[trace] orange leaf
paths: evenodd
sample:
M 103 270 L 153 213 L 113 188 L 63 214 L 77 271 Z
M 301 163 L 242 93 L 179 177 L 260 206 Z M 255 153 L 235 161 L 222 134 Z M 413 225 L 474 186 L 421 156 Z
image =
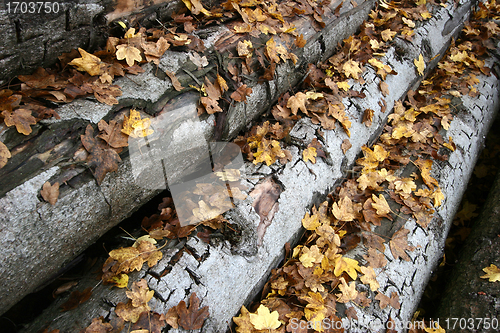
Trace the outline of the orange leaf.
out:
M 245 84 L 241 85 L 236 91 L 232 93 L 230 97 L 234 100 L 239 102 L 243 102 L 242 101 L 246 103 L 247 99 L 245 98 L 248 96 L 252 93 L 252 88 L 247 87 L 247 85 Z

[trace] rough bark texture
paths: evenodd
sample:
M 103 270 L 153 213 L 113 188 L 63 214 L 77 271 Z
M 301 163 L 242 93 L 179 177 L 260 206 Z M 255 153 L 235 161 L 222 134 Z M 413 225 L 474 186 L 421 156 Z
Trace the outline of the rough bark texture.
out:
M 440 320 L 441 326 L 449 332 L 459 332 L 466 328 L 468 332 L 494 332 L 500 327 L 498 321 L 500 317 L 500 284 L 496 282 L 490 282 L 486 279 L 479 278 L 485 274 L 482 269 L 493 264 L 500 268 L 499 256 L 500 248 L 500 176 L 497 176 L 480 216 L 476 219 L 465 245 L 461 250 L 461 256 L 455 264 L 455 268 L 447 282 L 446 292 L 438 308 L 437 315 Z M 483 321 L 479 323 L 478 319 L 483 317 Z M 472 326 L 469 318 L 473 319 Z
M 0 172 L 0 259 L 0 279 L 5 282 L 0 290 L 0 313 L 4 312 L 17 301 L 48 279 L 106 231 L 129 215 L 156 194 L 160 190 L 142 188 L 135 183 L 127 148 L 121 154 L 122 162 L 117 172 L 109 173 L 99 186 L 83 163 L 75 163 L 74 154 L 82 147 L 79 138 L 88 124 L 123 116 L 123 108 L 132 106 L 144 109 L 148 114 L 167 114 L 171 111 L 181 108 L 196 110 L 198 95 L 191 92 L 180 95 L 173 89 L 169 78 L 164 75 L 165 69 L 176 73 L 184 87 L 193 82 L 192 74 L 201 82 L 206 73 L 216 67 L 216 57 L 213 46 L 216 41 L 235 46 L 238 40 L 227 42 L 223 37 L 228 28 L 218 27 L 198 33 L 203 38 L 211 64 L 200 70 L 189 60 L 188 53 L 168 50 L 160 61 L 159 70 L 148 64 L 144 66 L 145 72 L 131 78 L 125 77 L 114 82 L 122 87 L 123 94 L 119 99 L 119 105 L 108 106 L 89 99 L 81 99 L 57 108 L 61 120 L 47 120 L 33 126 L 33 132 L 26 138 L 11 128 L 2 130 L 0 138 L 10 150 L 18 152 Z M 221 128 L 224 139 L 229 140 L 268 108 L 280 95 L 299 82 L 305 73 L 305 66 L 331 55 L 338 42 L 352 34 L 368 15 L 375 1 L 365 1 L 358 4 L 355 8 L 349 3 L 343 4 L 338 17 L 332 14 L 324 19 L 326 26 L 322 31 L 317 32 L 306 18 L 298 18 L 297 26 L 308 42 L 304 48 L 296 52 L 299 59 L 295 66 L 290 63 L 277 65 L 275 80 L 257 84 L 257 74 L 246 83 L 254 90 L 246 103 L 233 103 Z M 58 201 L 54 206 L 42 201 L 39 192 L 46 181 L 63 183 Z M 174 139 L 186 138 L 185 147 L 195 145 L 196 138 L 190 128 L 170 126 L 175 133 Z M 388 107 L 392 107 L 393 100 L 401 97 L 408 88 L 408 83 L 418 80 L 412 70 L 413 75 L 392 91 Z M 213 137 L 215 116 L 211 115 L 202 119 L 200 130 L 207 140 Z M 184 154 L 184 161 L 196 162 L 201 157 L 195 154 Z M 365 127 L 359 124 L 360 132 L 370 136 Z M 331 186 L 334 180 L 324 178 L 325 186 Z M 354 103 L 347 102 L 354 112 L 359 112 Z M 353 148 L 348 158 L 353 159 L 357 153 Z M 331 4 L 332 11 L 340 5 L 339 1 Z M 360 146 L 367 142 L 363 139 L 356 145 L 358 152 Z M 443 45 L 449 41 L 449 34 L 442 41 Z M 373 100 L 372 110 L 380 107 Z M 378 86 L 374 86 L 370 90 L 378 93 Z M 341 177 L 341 173 L 336 170 L 335 178 Z M 175 167 L 176 161 L 169 161 Z
M 68 52 L 79 47 L 89 50 L 94 49 L 105 42 L 109 24 L 114 20 L 121 18 L 126 22 L 132 22 L 139 21 L 145 25 L 158 19 L 163 20 L 170 17 L 171 13 L 181 5 L 181 0 L 158 0 L 150 1 L 138 0 L 134 1 L 112 0 L 86 0 L 74 1 L 70 0 L 50 2 L 50 13 L 45 13 L 45 7 L 35 13 L 30 13 L 20 7 L 16 8 L 14 4 L 8 5 L 12 0 L 3 0 L 0 9 L 0 33 L 2 37 L 2 45 L 0 45 L 0 83 L 4 83 L 10 78 L 22 74 L 31 74 L 37 67 L 46 67 L 54 65 L 58 57 L 63 52 Z
M 438 8 L 431 19 L 416 29 L 413 44 L 397 45 L 386 53 L 386 61 L 399 75 L 387 76 L 390 94 L 386 97 L 387 113 L 381 113 L 378 103 L 382 96 L 378 88 L 379 79 L 371 67 L 363 75 L 366 85 L 358 88 L 368 96 L 364 99 L 345 99 L 346 112 L 352 121 L 351 149 L 344 155 L 340 147 L 346 136 L 342 129 L 320 132 L 318 127 L 305 118 L 298 122 L 290 133 L 293 142 L 305 142 L 304 146 L 298 144 L 288 147 L 293 154 L 293 160 L 285 165 L 255 166 L 250 163 L 245 164 L 250 190 L 270 178 L 280 186 L 279 207 L 267 228 L 262 228 L 260 216 L 256 212 L 249 197 L 226 214 L 227 219 L 240 226 L 243 233 L 239 243 L 206 244 L 194 236 L 185 242 L 170 241 L 164 251 L 164 258 L 154 268 L 133 274 L 132 279 L 144 277 L 156 294 L 150 303 L 153 310 L 164 313 L 194 292 L 203 300 L 201 306 L 209 305 L 210 315 L 201 332 L 224 332 L 242 305 L 248 303 L 261 289 L 270 271 L 283 258 L 283 247 L 286 242 L 295 243 L 302 231 L 301 219 L 311 206 L 319 203 L 322 196 L 328 193 L 353 165 L 362 145 L 370 144 L 378 137 L 395 102 L 404 97 L 409 88 L 415 88 L 420 78 L 413 67 L 413 61 L 421 52 L 428 59 L 444 54 L 452 37 L 460 31 L 462 22 L 467 19 L 471 2 L 464 2 L 455 8 L 450 2 L 446 8 Z M 427 230 L 423 229 L 412 219 L 398 217 L 392 228 L 383 225 L 375 232 L 390 236 L 402 226 L 411 231 L 408 238 L 410 244 L 419 247 L 409 254 L 412 260 L 408 262 L 394 259 L 387 244 L 385 254 L 389 262 L 385 268 L 375 270 L 384 295 L 398 291 L 401 303 L 400 311 L 388 307 L 381 311 L 376 301 L 364 309 L 355 308 L 360 321 L 358 326 L 351 328 L 349 332 L 379 332 L 390 316 L 398 323 L 410 320 L 433 268 L 441 256 L 446 234 L 458 206 L 487 131 L 499 105 L 499 86 L 496 78 L 480 76 L 479 96 L 475 98 L 464 97 L 456 101 L 458 111 L 447 134 L 452 136 L 457 148 L 446 163 L 435 161 L 433 175 L 439 182 L 446 199 L 436 213 Z M 93 317 L 113 315 L 113 308 L 103 302 L 102 297 L 114 302 L 125 301 L 125 295 L 101 286 L 96 288 L 90 300 L 68 315 L 61 317 L 58 307 L 65 299 L 58 301 L 24 332 L 32 332 L 47 324 L 64 332 L 74 332 L 89 324 Z M 303 161 L 301 150 L 315 138 L 322 142 L 329 157 L 312 165 Z M 253 98 L 246 106 L 241 104 L 231 111 L 247 108 L 246 115 L 255 116 L 262 100 Z M 375 110 L 373 125 L 369 128 L 360 122 L 366 108 Z M 271 82 L 270 88 L 282 89 L 282 80 L 292 72 L 284 68 L 278 70 L 278 83 Z M 247 122 L 229 117 L 229 136 Z M 319 42 L 316 47 L 314 42 L 306 46 L 306 55 L 324 54 Z M 350 252 L 350 256 L 358 259 L 365 249 L 361 246 Z M 81 282 L 81 288 L 95 285 L 96 281 L 89 278 Z M 397 56 L 394 48 L 404 46 L 405 55 L 401 57 Z M 437 63 L 439 56 L 426 67 L 430 71 Z M 369 292 L 369 299 L 375 297 L 362 285 L 358 285 L 358 289 Z M 413 166 L 408 166 L 402 174 L 411 174 Z M 334 37 L 329 37 L 321 44 L 325 45 Z M 258 96 L 268 96 L 256 89 Z M 180 328 L 168 332 L 183 332 Z M 172 259 L 177 255 L 181 256 L 178 261 Z M 180 252 L 185 246 L 189 251 Z

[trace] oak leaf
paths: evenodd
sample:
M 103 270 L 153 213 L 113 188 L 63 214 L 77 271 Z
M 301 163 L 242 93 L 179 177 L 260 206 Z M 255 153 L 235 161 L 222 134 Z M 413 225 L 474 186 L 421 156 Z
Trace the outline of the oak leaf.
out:
M 271 312 L 267 307 L 261 304 L 257 310 L 257 314 L 250 314 L 250 321 L 256 330 L 263 330 L 268 329 L 266 330 L 277 329 L 280 325 L 281 327 L 281 323 L 278 319 L 279 315 L 278 311 Z
M 178 324 L 183 328 L 187 330 L 194 330 L 199 329 L 202 327 L 205 320 L 209 315 L 208 306 L 199 309 L 200 301 L 194 292 L 190 295 L 189 304 L 189 308 L 187 308 L 186 303 L 182 300 L 177 306 L 177 312 L 179 316 Z
M 52 185 L 47 181 L 48 182 L 45 182 L 42 189 L 40 193 L 42 197 L 45 201 L 50 203 L 51 205 L 55 205 L 58 199 L 59 193 L 59 183 L 57 182 Z
M 149 290 L 147 283 L 145 279 L 141 279 L 141 280 L 132 284 L 131 291 L 126 291 L 126 294 L 129 299 L 127 303 L 118 303 L 115 310 L 115 313 L 124 320 L 129 322 L 135 323 L 139 320 L 141 313 L 150 311 L 150 307 L 147 303 L 150 301 L 154 294 L 154 290 Z
M 302 220 L 302 223 L 303 227 L 307 230 L 314 230 L 321 225 L 317 214 L 309 215 L 309 213 L 308 211 Z
M 280 62 L 280 58 L 278 55 L 276 47 L 276 43 L 273 37 L 266 42 L 266 53 L 268 57 L 271 62 L 279 63 Z
M 394 31 L 389 30 L 391 29 L 387 29 L 381 32 L 382 39 L 386 42 L 392 40 L 396 34 L 396 32 Z
M 293 114 L 297 115 L 298 110 L 300 109 L 303 113 L 308 114 L 305 104 L 308 98 L 307 97 L 303 92 L 298 92 L 298 93 L 288 99 L 287 106 L 287 107 L 291 109 Z
M 118 85 L 112 85 L 108 83 L 102 83 L 99 81 L 95 81 L 91 87 L 95 97 L 99 102 L 104 103 L 108 105 L 113 105 L 118 104 L 117 97 L 122 95 L 122 91 Z
M 299 258 L 300 262 L 302 263 L 304 267 L 312 267 L 314 263 L 321 263 L 322 259 L 323 259 L 323 255 L 320 251 L 317 245 L 314 245 L 309 248 L 308 249 L 305 245 L 302 249 L 302 253 L 300 257 Z
M 130 333 L 161 333 L 162 329 L 166 324 L 165 321 L 166 319 L 164 315 L 161 315 L 155 312 L 142 312 L 138 320 L 131 328 Z
M 336 218 L 340 221 L 348 222 L 354 220 L 355 217 L 354 212 L 352 201 L 348 196 L 345 196 L 345 197 L 337 202 L 333 203 L 332 208 L 332 212 L 335 217 Z
M 365 254 L 363 257 L 368 262 L 370 266 L 376 268 L 380 268 L 385 267 L 386 263 L 387 265 L 387 260 L 384 254 L 379 252 L 375 249 L 373 248 L 369 248 L 367 252 L 368 252 L 366 256 Z
M 489 279 L 489 283 L 490 282 L 500 281 L 500 270 L 496 265 L 492 264 L 490 264 L 490 266 L 482 269 L 486 274 L 480 277 L 484 279 Z
M 150 62 L 154 62 L 157 66 L 159 63 L 161 57 L 169 47 L 170 45 L 164 37 L 160 37 L 156 42 L 157 43 L 141 43 L 141 47 L 143 48 L 146 59 L 146 61 Z
M 251 41 L 245 40 L 243 41 L 239 41 L 237 47 L 237 51 L 239 56 L 242 57 L 251 58 L 252 56 L 252 52 L 253 46 Z
M 32 116 L 31 110 L 25 109 L 16 109 L 15 111 L 11 112 L 6 110 L 1 112 L 4 118 L 4 122 L 6 126 L 10 127 L 15 125 L 18 132 L 25 135 L 29 135 L 32 131 L 30 125 L 36 125 L 36 118 Z

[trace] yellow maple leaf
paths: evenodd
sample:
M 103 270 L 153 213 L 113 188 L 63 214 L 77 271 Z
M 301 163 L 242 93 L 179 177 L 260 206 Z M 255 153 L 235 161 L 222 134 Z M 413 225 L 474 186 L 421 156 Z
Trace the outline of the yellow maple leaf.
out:
M 350 88 L 350 86 L 348 82 L 346 81 L 341 81 L 343 82 L 338 82 L 336 83 L 339 89 L 341 89 L 345 91 L 349 90 Z
M 134 109 L 130 109 L 130 117 L 124 116 L 123 129 L 120 131 L 134 138 L 141 137 L 145 137 L 155 132 L 153 129 L 149 128 L 151 123 L 150 119 L 148 118 L 141 119 L 140 113 Z
M 308 249 L 305 245 L 302 249 L 302 254 L 299 258 L 300 262 L 305 266 L 303 267 L 312 267 L 314 262 L 315 263 L 321 263 L 322 260 L 324 255 L 321 253 L 317 245 L 314 245 L 309 248 Z
M 249 332 L 253 332 L 254 331 L 254 327 L 250 320 L 250 313 L 246 308 L 245 306 L 242 306 L 240 315 L 237 317 L 233 317 L 233 322 L 237 325 L 236 332 L 241 333 Z
M 302 220 L 302 224 L 306 230 L 314 230 L 321 225 L 317 214 L 310 215 L 308 211 Z
M 414 63 L 417 69 L 419 75 L 423 76 L 426 65 L 425 64 L 422 54 L 420 54 L 418 60 L 416 59 L 414 59 Z
M 307 99 L 310 99 L 315 100 L 319 98 L 324 98 L 324 95 L 321 93 L 311 91 L 307 91 L 306 94 Z
M 75 66 L 78 71 L 84 71 L 88 73 L 92 76 L 101 75 L 101 69 L 104 65 L 99 57 L 93 55 L 78 47 L 78 51 L 80 52 L 81 58 L 76 58 L 71 61 L 69 65 Z
M 416 190 L 417 187 L 413 180 L 410 178 L 403 178 L 403 179 L 395 181 L 394 183 L 396 190 L 401 191 L 404 193 L 409 194 L 413 191 Z
M 423 19 L 429 19 L 433 16 L 432 15 L 430 12 L 426 11 L 419 14 L 421 15 Z
M 500 270 L 496 265 L 492 264 L 489 265 L 491 266 L 483 268 L 483 270 L 486 274 L 482 276 L 480 278 L 489 279 L 489 283 L 490 282 L 500 281 Z
M 217 73 L 217 81 L 221 89 L 221 93 L 225 93 L 223 92 L 228 91 L 229 88 L 226 81 Z
M 270 60 L 276 62 L 274 63 L 278 63 L 280 62 L 280 58 L 277 53 L 276 47 L 276 43 L 273 37 L 266 42 L 266 52 Z
M 358 279 L 357 278 L 357 272 L 355 271 L 361 271 L 359 264 L 358 266 L 358 261 L 356 260 L 339 255 L 335 260 L 334 265 L 335 265 L 334 272 L 335 276 L 339 276 L 344 272 L 345 272 L 354 280 Z
M 315 147 L 309 147 L 303 151 L 303 159 L 305 162 L 310 161 L 314 164 L 316 163 L 316 160 L 317 152 Z
M 444 195 L 439 187 L 429 196 L 434 200 L 434 207 L 439 207 L 441 204 L 443 199 L 445 198 Z
M 126 33 L 125 32 L 124 38 L 129 39 L 137 37 L 140 37 L 141 35 L 141 33 L 140 32 L 136 34 L 135 33 L 135 28 L 129 28 Z
M 121 44 L 116 46 L 117 50 L 116 52 L 116 56 L 118 60 L 122 60 L 125 59 L 127 63 L 128 66 L 133 66 L 135 61 L 139 62 L 139 64 L 142 60 L 141 51 L 133 46 Z
M 262 330 L 267 329 L 267 330 L 276 329 L 281 326 L 281 322 L 278 320 L 279 314 L 277 311 L 270 312 L 270 310 L 265 306 L 261 304 L 257 310 L 257 314 L 250 314 L 250 321 L 254 328 L 258 330 Z
M 349 61 L 345 62 L 342 68 L 347 78 L 348 77 L 352 77 L 355 79 L 359 79 L 359 74 L 363 72 L 359 66 L 359 62 L 352 60 L 347 60 Z

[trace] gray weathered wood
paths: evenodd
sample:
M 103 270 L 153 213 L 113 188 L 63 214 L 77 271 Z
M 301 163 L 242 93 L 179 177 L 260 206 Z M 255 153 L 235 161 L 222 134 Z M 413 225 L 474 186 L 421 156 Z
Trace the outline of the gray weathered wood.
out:
M 296 141 L 311 142 L 314 137 L 321 141 L 331 158 L 326 160 L 319 159 L 315 165 L 302 161 L 301 146 L 288 146 L 294 158 L 287 165 L 257 166 L 247 162 L 246 168 L 250 189 L 271 175 L 283 189 L 278 200 L 279 208 L 259 243 L 258 232 L 261 219 L 252 207 L 252 199 L 248 198 L 225 216 L 242 228 L 242 240 L 237 244 L 224 243 L 207 245 L 195 237 L 187 241 L 191 254 L 184 252 L 175 264 L 170 264 L 170 259 L 178 253 L 185 244 L 177 244 L 164 251 L 164 259 L 150 271 L 144 270 L 135 274 L 132 278 L 145 278 L 157 295 L 150 303 L 154 311 L 163 313 L 195 291 L 202 301 L 202 306 L 209 305 L 210 315 L 203 328 L 202 332 L 225 332 L 232 317 L 259 292 L 266 281 L 270 270 L 282 259 L 284 243 L 293 242 L 301 235 L 301 219 L 312 204 L 317 204 L 319 197 L 331 191 L 336 182 L 353 166 L 362 145 L 369 144 L 386 122 L 388 112 L 382 114 L 377 103 L 382 96 L 378 88 L 378 78 L 371 68 L 363 75 L 368 98 L 344 100 L 344 104 L 349 106 L 346 111 L 350 119 L 360 119 L 353 122 L 351 142 L 353 147 L 344 155 L 339 148 L 346 137 L 342 129 L 327 131 L 320 137 L 316 131 L 320 128 L 304 118 L 296 124 L 290 135 Z M 389 264 L 383 269 L 377 269 L 377 278 L 385 294 L 396 290 L 400 296 L 401 310 L 397 311 L 389 307 L 382 310 L 374 302 L 367 308 L 356 310 L 361 322 L 358 327 L 352 328 L 350 332 L 378 332 L 391 316 L 398 324 L 410 320 L 433 268 L 441 256 L 447 231 L 457 208 L 487 131 L 499 105 L 499 87 L 497 78 L 480 76 L 480 95 L 476 98 L 462 97 L 463 106 L 455 117 L 447 134 L 451 136 L 458 147 L 446 163 L 434 163 L 433 175 L 439 182 L 446 199 L 425 231 L 412 219 L 399 218 L 397 224 L 411 231 L 408 238 L 411 245 L 421 246 L 409 254 L 413 261 L 407 262 L 393 257 L 386 243 L 385 255 Z M 449 18 L 460 16 L 465 21 L 471 2 L 464 2 L 458 7 L 450 6 L 437 10 L 433 19 L 416 29 L 415 41 L 407 50 L 407 56 L 397 58 L 394 48 L 388 51 L 385 59 L 399 74 L 387 77 L 390 95 L 385 98 L 389 111 L 419 80 L 412 62 L 429 44 L 426 55 L 429 59 L 444 53 L 451 39 L 461 28 L 461 21 L 447 34 L 441 33 Z M 94 296 L 71 314 L 58 318 L 58 307 L 65 299 L 60 300 L 44 313 L 35 324 L 25 329 L 26 333 L 35 330 L 43 323 L 51 322 L 51 328 L 58 328 L 65 332 L 75 331 L 89 323 L 93 317 L 106 316 L 113 313 L 113 309 L 100 300 L 103 296 L 115 302 L 125 301 L 125 294 L 99 287 L 94 290 Z M 368 127 L 361 123 L 362 115 L 366 107 L 375 110 L 373 125 Z M 360 247 L 349 254 L 357 258 L 366 250 Z M 379 232 L 390 236 L 395 230 L 387 228 Z M 195 272 L 197 279 L 193 278 L 189 272 Z M 429 71 L 437 61 L 427 66 Z M 169 329 L 169 333 L 183 331 Z M 456 15 L 463 11 L 464 15 Z
M 120 116 L 122 108 L 136 106 L 151 114 L 158 112 L 166 113 L 180 106 L 196 108 L 197 95 L 191 92 L 179 95 L 174 90 L 169 79 L 159 75 L 160 71 L 147 63 L 144 73 L 128 78 L 121 78 L 114 82 L 122 87 L 123 95 L 118 98 L 120 104 L 113 106 L 104 105 L 90 99 L 78 99 L 57 109 L 61 120 L 46 120 L 35 126 L 32 134 L 27 139 L 47 143 L 35 153 L 31 144 L 20 140 L 14 129 L 3 127 L 0 138 L 10 150 L 18 152 L 7 165 L 0 170 L 0 191 L 4 192 L 0 199 L 0 278 L 5 282 L 0 290 L 0 313 L 4 312 L 18 300 L 45 282 L 106 231 L 129 215 L 159 191 L 141 188 L 135 184 L 129 157 L 126 149 L 121 153 L 122 161 L 117 172 L 109 173 L 100 185 L 95 182 L 85 164 L 77 161 L 73 153 L 83 151 L 77 139 L 89 122 L 95 124 L 103 118 L 107 120 Z M 262 83 L 249 80 L 248 84 L 253 90 L 246 103 L 233 103 L 223 127 L 226 139 L 234 138 L 238 130 L 250 124 L 251 120 L 266 110 L 278 96 L 290 88 L 289 83 L 298 82 L 304 73 L 301 69 L 310 62 L 315 62 L 332 53 L 338 42 L 352 34 L 367 16 L 375 1 L 371 0 L 358 3 L 356 8 L 344 2 L 338 18 L 332 12 L 341 2 L 331 3 L 332 13 L 324 19 L 327 24 L 322 31 L 316 32 L 307 21 L 302 20 L 299 32 L 303 33 L 308 42 L 294 67 L 288 63 L 278 65 L 274 81 Z M 176 52 L 168 50 L 160 61 L 159 70 L 168 70 L 178 74 L 180 80 L 189 80 L 187 75 L 181 76 L 185 68 L 201 79 L 209 69 L 216 68 L 213 63 L 203 70 L 196 71 L 186 52 Z M 39 192 L 45 181 L 61 183 L 59 200 L 53 207 L 41 199 Z M 205 37 L 206 55 L 214 57 L 213 44 L 226 30 L 225 26 L 206 32 Z M 215 116 L 202 117 L 202 124 L 207 140 L 213 136 Z M 196 161 L 199 157 L 186 155 L 184 159 Z M 189 137 L 189 129 L 179 135 Z M 74 128 L 73 132 L 64 132 L 66 128 Z

